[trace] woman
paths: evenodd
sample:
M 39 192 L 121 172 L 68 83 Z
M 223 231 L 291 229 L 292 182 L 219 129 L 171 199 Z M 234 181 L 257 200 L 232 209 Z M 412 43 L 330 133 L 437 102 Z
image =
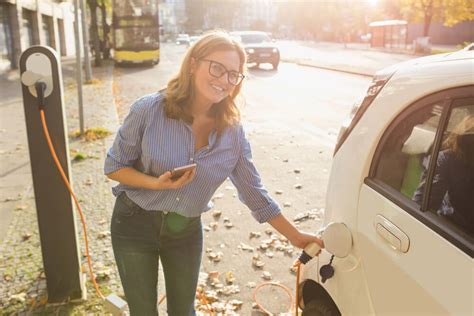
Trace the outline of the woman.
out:
M 442 149 L 437 158 L 437 163 L 430 191 L 429 204 L 429 210 L 436 211 L 439 215 L 444 216 L 457 225 L 465 230 L 469 234 L 474 236 L 474 125 L 474 114 L 466 116 L 452 131 L 443 143 Z M 414 200 L 421 205 L 423 198 L 428 170 L 424 169 L 420 184 L 414 195 Z
M 168 311 L 169 315 L 194 315 L 194 302 L 201 260 L 203 240 L 200 215 L 212 207 L 210 201 L 217 188 L 229 177 L 238 190 L 241 201 L 247 205 L 257 221 L 269 223 L 295 246 L 302 248 L 313 241 L 322 245 L 322 241 L 313 235 L 298 231 L 280 212 L 280 207 L 269 195 L 261 183 L 259 175 L 252 161 L 250 145 L 239 122 L 239 111 L 234 101 L 240 92 L 246 60 L 245 50 L 224 32 L 213 32 L 204 36 L 189 49 L 182 63 L 179 74 L 169 82 L 166 90 L 142 97 L 133 104 L 108 153 L 105 164 L 105 175 L 119 183 L 112 191 L 117 198 L 111 225 L 113 249 L 125 294 L 132 315 L 156 315 L 158 260 L 161 259 L 165 277 Z M 177 180 L 172 180 L 170 169 L 196 162 L 196 169 L 188 171 Z

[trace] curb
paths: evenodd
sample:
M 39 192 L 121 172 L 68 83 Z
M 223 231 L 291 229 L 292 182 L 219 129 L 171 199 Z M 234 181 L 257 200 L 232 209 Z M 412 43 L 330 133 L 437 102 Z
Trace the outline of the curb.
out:
M 300 66 L 316 68 L 332 71 L 340 72 L 372 78 L 375 74 L 375 70 L 374 72 L 359 70 L 352 70 L 347 68 L 341 67 L 332 66 L 321 64 L 317 64 L 313 62 L 306 61 L 302 61 L 287 59 L 281 59 L 282 62 L 292 63 Z
M 375 73 L 364 72 L 360 71 L 356 71 L 340 68 L 314 64 L 307 63 L 301 62 L 292 62 L 294 63 L 301 66 L 316 68 L 333 71 L 337 72 L 341 72 L 360 76 L 368 77 L 372 78 L 373 77 Z

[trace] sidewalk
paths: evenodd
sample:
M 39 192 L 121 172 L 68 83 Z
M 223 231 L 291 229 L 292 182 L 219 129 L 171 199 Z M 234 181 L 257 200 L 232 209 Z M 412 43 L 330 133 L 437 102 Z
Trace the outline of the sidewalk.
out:
M 44 276 L 34 197 L 29 160 L 20 85 L 17 72 L 12 71 L 1 78 L 0 83 L 2 87 L 2 102 L 0 106 L 1 127 L 0 144 L 3 156 L 0 177 L 1 196 L 0 201 L 1 230 L 0 241 L 0 310 L 6 314 L 14 313 L 25 314 L 33 313 L 60 314 L 75 312 L 82 314 L 103 314 L 102 302 L 96 298 L 95 291 L 91 286 L 91 282 L 87 282 L 88 300 L 83 304 L 66 304 L 58 306 L 45 305 L 47 301 L 46 282 Z M 102 171 L 105 152 L 114 136 L 94 141 L 69 138 L 70 155 L 71 161 L 78 152 L 85 156 L 83 161 L 71 162 L 73 186 L 78 197 L 88 197 L 80 200 L 87 222 L 91 257 L 101 288 L 105 295 L 111 292 L 120 293 L 121 289 L 110 245 L 109 228 L 109 219 L 113 204 L 113 197 L 110 193 L 110 182 L 104 178 Z M 118 129 L 118 120 L 112 94 L 112 62 L 102 67 L 93 69 L 93 75 L 97 82 L 83 87 L 85 128 L 102 127 L 114 132 Z M 70 133 L 79 129 L 77 98 L 77 91 L 74 78 L 75 64 L 67 63 L 63 67 L 64 97 L 67 121 L 67 131 Z M 82 229 L 77 215 L 76 230 L 81 247 L 81 254 L 85 254 Z M 86 269 L 86 258 L 80 258 Z
M 422 57 L 422 55 L 416 55 L 406 50 L 397 51 L 385 49 L 378 49 L 370 48 L 368 44 L 354 43 L 348 43 L 345 48 L 343 43 L 324 42 L 292 41 L 281 41 L 280 50 L 281 48 L 282 61 L 296 63 L 300 65 L 349 73 L 371 77 L 379 70 L 397 63 L 403 62 L 415 58 Z M 289 58 L 284 56 L 291 56 Z

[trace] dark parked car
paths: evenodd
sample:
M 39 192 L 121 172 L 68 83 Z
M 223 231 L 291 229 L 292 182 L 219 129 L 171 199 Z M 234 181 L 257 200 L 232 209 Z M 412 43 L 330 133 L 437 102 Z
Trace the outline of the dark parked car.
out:
M 247 53 L 248 59 L 247 63 L 256 63 L 257 66 L 262 63 L 270 63 L 276 71 L 277 67 L 278 68 L 280 60 L 280 54 L 279 50 L 271 39 L 268 34 L 264 32 L 254 31 L 244 31 L 240 32 L 232 32 L 231 35 L 237 37 L 242 43 Z

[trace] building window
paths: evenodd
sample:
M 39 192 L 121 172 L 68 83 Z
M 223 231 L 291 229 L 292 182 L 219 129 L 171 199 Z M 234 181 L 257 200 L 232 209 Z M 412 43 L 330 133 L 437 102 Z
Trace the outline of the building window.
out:
M 0 4 L 0 68 L 3 68 L 4 66 L 9 67 L 12 59 L 12 38 L 11 31 L 9 23 L 9 5 L 5 4 Z
M 45 15 L 42 15 L 42 30 L 45 41 L 44 44 L 46 45 L 54 48 L 53 37 L 54 39 L 54 37 L 52 29 L 52 22 L 50 17 Z
M 23 51 L 29 47 L 33 45 L 33 12 L 29 10 L 23 9 L 22 10 L 22 22 L 21 43 L 21 48 Z

